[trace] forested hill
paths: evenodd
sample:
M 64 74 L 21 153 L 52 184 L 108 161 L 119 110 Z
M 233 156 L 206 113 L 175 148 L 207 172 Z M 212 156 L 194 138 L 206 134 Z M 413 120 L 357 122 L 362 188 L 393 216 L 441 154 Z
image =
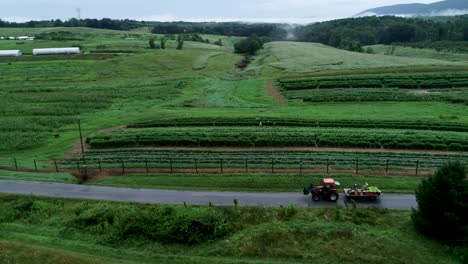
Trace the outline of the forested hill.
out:
M 447 0 L 445 1 L 441 1 L 429 4 L 404 4 L 388 6 L 380 7 L 367 10 L 360 13 L 356 16 L 377 15 L 405 15 L 416 16 L 435 15 L 439 15 L 462 14 L 460 13 L 468 14 L 468 0 Z
M 306 42 L 316 42 L 335 47 L 351 50 L 360 50 L 360 46 L 379 44 L 389 44 L 399 42 L 424 42 L 447 41 L 468 41 L 468 15 L 435 20 L 429 19 L 393 17 L 393 16 L 351 18 L 317 23 L 298 28 L 297 33 L 298 40 Z
M 118 20 L 105 18 L 103 19 L 72 19 L 65 21 L 57 20 L 32 21 L 21 23 L 8 22 L 0 20 L 0 27 L 18 28 L 25 27 L 29 28 L 52 27 L 84 27 L 117 30 L 131 30 L 143 27 L 149 27 L 153 28 L 152 32 L 158 34 L 191 34 L 195 33 L 202 34 L 210 34 L 230 36 L 238 36 L 245 37 L 255 35 L 263 37 L 267 37 L 274 40 L 283 40 L 288 38 L 288 34 L 292 27 L 291 25 L 283 24 L 257 23 L 223 22 L 224 23 L 206 22 L 161 22 L 126 20 Z
M 130 30 L 142 27 L 151 27 L 153 33 L 160 34 L 211 34 L 242 37 L 255 35 L 273 40 L 296 40 L 306 42 L 315 42 L 339 48 L 357 51 L 362 51 L 362 46 L 380 44 L 403 43 L 448 41 L 453 42 L 468 41 L 468 15 L 464 16 L 429 18 L 405 18 L 392 16 L 349 18 L 305 25 L 270 24 L 266 23 L 243 23 L 231 22 L 221 23 L 207 22 L 203 23 L 181 22 L 150 22 L 129 20 L 93 19 L 87 19 L 81 20 L 73 19 L 66 21 L 57 20 L 43 21 L 32 21 L 24 23 L 11 23 L 0 20 L 0 27 L 84 27 L 123 30 Z

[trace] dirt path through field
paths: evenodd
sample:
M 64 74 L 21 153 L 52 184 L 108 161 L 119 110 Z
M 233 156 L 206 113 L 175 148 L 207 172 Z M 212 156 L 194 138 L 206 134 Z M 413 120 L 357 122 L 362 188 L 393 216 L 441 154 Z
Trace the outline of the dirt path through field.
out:
M 285 97 L 281 94 L 275 86 L 273 82 L 271 80 L 266 83 L 268 92 L 272 95 L 276 102 L 280 105 L 284 105 L 285 101 L 286 101 Z
M 81 141 L 82 140 L 78 139 L 74 142 L 73 147 L 70 151 L 65 154 L 65 158 L 71 158 L 81 153 L 82 152 L 81 145 Z M 108 133 L 121 129 L 125 128 L 127 126 L 117 126 L 119 127 L 115 127 L 103 129 L 93 133 L 90 135 L 91 137 L 101 133 Z M 86 143 L 86 139 L 88 138 L 83 138 L 84 150 L 85 152 L 89 150 L 89 146 Z

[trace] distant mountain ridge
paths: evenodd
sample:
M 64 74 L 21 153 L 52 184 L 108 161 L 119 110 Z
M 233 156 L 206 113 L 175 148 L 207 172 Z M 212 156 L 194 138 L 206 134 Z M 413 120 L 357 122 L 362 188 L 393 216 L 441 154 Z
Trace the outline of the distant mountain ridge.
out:
M 357 17 L 377 15 L 378 16 L 386 15 L 407 16 L 444 16 L 459 15 L 468 14 L 468 0 L 446 0 L 444 1 L 437 2 L 430 4 L 420 4 L 416 3 L 412 4 L 402 4 L 375 8 L 364 11 L 356 15 Z

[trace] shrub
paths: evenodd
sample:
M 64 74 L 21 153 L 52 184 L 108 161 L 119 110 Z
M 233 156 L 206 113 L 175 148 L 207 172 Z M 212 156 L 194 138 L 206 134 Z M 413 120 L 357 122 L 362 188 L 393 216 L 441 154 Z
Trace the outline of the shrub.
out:
M 264 41 L 255 35 L 251 35 L 253 36 L 247 38 L 240 41 L 234 45 L 235 53 L 253 55 L 255 55 L 257 51 L 263 48 Z
M 464 165 L 459 162 L 449 162 L 441 167 L 433 176 L 423 181 L 416 191 L 416 196 L 419 207 L 417 210 L 413 210 L 412 219 L 415 226 L 421 233 L 439 240 L 445 243 L 458 245 L 459 244 L 468 243 L 468 217 L 466 213 L 468 210 L 468 181 L 466 177 L 466 169 Z
M 191 245 L 222 237 L 227 234 L 228 230 L 224 214 L 220 211 L 213 208 L 177 207 L 164 207 L 156 206 L 142 212 L 126 214 L 117 224 L 114 238 L 118 241 L 123 241 L 132 238 L 142 238 L 161 242 L 187 244 Z

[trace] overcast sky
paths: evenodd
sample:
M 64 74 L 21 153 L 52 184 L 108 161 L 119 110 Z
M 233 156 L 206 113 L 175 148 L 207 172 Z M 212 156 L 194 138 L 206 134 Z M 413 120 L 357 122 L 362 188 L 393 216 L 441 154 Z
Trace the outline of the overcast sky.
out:
M 347 17 L 351 16 L 367 9 L 387 5 L 407 3 L 430 3 L 438 0 L 233 0 L 122 0 L 0 0 L 0 18 L 4 20 L 21 22 L 20 21 L 51 19 L 68 19 L 77 16 L 76 8 L 81 8 L 81 18 L 128 18 L 140 20 L 165 21 L 235 21 L 258 22 L 278 22 L 305 23 Z

